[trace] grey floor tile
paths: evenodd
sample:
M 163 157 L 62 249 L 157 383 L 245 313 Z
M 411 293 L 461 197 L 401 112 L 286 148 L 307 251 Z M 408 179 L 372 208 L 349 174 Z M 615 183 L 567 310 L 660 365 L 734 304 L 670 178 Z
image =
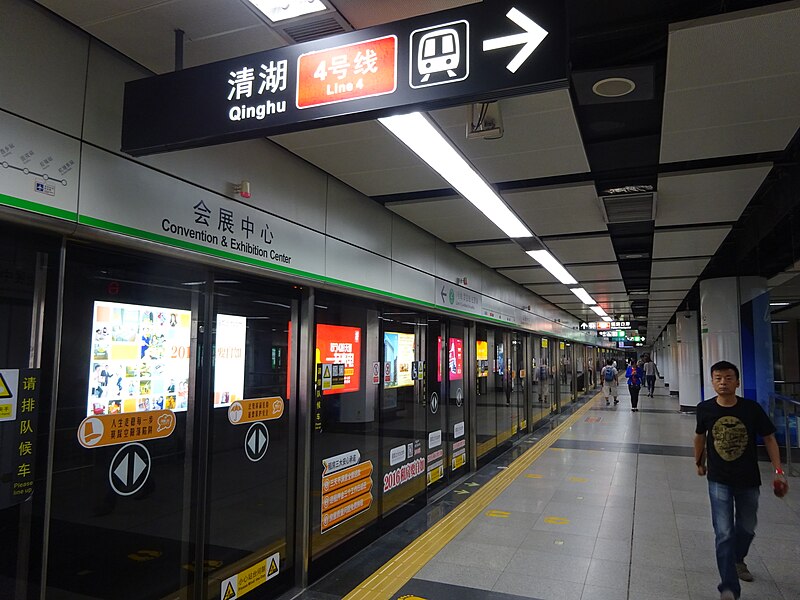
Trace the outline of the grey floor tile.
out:
M 489 523 L 483 523 L 472 522 L 464 528 L 454 541 L 466 542 L 473 541 L 493 545 L 513 547 L 518 547 L 529 534 L 529 530 L 523 529 L 516 529 L 512 527 L 499 527 Z
M 585 582 L 588 585 L 624 590 L 628 590 L 629 565 L 625 563 L 595 559 L 591 559 Z
M 632 565 L 682 570 L 684 566 L 683 556 L 679 547 L 666 545 L 653 541 L 638 539 L 634 539 L 632 549 Z
M 532 530 L 527 535 L 519 547 L 520 549 L 540 551 L 557 555 L 565 554 L 571 556 L 592 558 L 595 546 L 595 539 L 589 536 L 572 535 L 562 533 Z
M 628 596 L 627 589 L 623 590 L 599 587 L 600 586 L 585 585 L 581 599 L 582 600 L 628 600 Z
M 573 556 L 559 555 L 554 555 L 550 553 L 536 550 L 519 549 L 515 554 L 506 567 L 505 572 L 524 574 L 539 573 L 550 578 L 576 583 L 583 584 L 585 580 L 591 559 Z
M 436 560 L 469 567 L 476 566 L 487 568 L 493 570 L 503 571 L 517 551 L 515 547 L 498 546 L 471 541 L 467 542 L 460 542 L 452 541 L 435 556 Z
M 614 539 L 597 538 L 593 551 L 592 558 L 607 561 L 621 562 L 629 564 L 631 560 L 631 539 L 622 539 L 618 540 Z
M 688 588 L 686 574 L 682 569 L 676 569 L 662 568 L 654 569 L 650 566 L 631 564 L 630 591 L 632 597 L 637 598 L 641 595 L 657 592 L 664 595 L 677 597 L 688 596 Z
M 415 574 L 414 578 L 486 590 L 492 590 L 503 572 L 481 567 L 471 567 L 466 570 L 463 566 L 437 561 L 431 561 Z
M 522 574 L 506 572 L 501 575 L 491 590 L 506 593 L 543 600 L 581 600 L 584 585 L 560 580 Z

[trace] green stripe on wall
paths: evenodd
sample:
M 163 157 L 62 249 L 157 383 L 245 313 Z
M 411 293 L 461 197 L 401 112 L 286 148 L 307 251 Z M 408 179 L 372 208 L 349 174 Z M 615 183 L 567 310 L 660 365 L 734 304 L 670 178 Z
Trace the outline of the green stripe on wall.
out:
M 69 211 L 47 205 L 2 194 L 0 194 L 0 204 L 1 204 L 44 215 L 72 221 L 77 221 L 78 216 L 76 212 Z

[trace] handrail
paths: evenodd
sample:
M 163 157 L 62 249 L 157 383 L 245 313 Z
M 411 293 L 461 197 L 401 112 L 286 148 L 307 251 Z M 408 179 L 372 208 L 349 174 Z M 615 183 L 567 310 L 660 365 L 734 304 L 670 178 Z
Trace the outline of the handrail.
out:
M 779 394 L 772 394 L 771 399 L 775 402 L 780 402 L 784 405 L 783 410 L 785 434 L 786 458 L 787 473 L 793 476 L 792 459 L 792 450 L 790 424 L 790 416 L 787 405 L 793 405 L 793 415 L 797 418 L 798 409 L 800 409 L 800 400 Z

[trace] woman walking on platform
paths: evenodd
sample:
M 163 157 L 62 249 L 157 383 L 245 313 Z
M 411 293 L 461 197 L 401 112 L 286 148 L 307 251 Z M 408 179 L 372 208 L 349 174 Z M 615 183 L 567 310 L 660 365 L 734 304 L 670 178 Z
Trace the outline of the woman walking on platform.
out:
M 635 362 L 631 361 L 626 371 L 626 376 L 628 380 L 628 386 L 631 398 L 631 410 L 634 412 L 638 412 L 638 405 L 639 397 L 643 376 L 642 368 Z

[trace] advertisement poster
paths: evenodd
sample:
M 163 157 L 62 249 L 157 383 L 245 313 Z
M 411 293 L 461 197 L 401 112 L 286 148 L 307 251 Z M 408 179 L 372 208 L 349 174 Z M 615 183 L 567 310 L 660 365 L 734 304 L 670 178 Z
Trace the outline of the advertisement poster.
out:
M 463 340 L 458 338 L 449 338 L 448 345 L 448 372 L 450 381 L 461 380 L 463 377 Z M 437 367 L 437 381 L 441 383 L 442 375 L 442 366 L 441 361 L 443 340 L 439 335 L 437 343 L 438 366 Z
M 488 377 L 489 370 L 488 365 L 488 341 L 476 341 L 476 357 L 478 365 L 478 370 L 477 377 Z
M 323 395 L 339 393 L 357 392 L 360 388 L 360 363 L 361 329 L 357 327 L 341 326 L 318 324 L 316 332 L 316 364 L 323 364 Z M 326 365 L 330 366 L 329 370 L 330 385 L 326 387 Z
M 246 328 L 246 317 L 218 314 L 216 325 L 215 349 L 214 388 L 214 408 L 227 407 L 233 402 L 243 399 L 244 389 Z
M 394 388 L 414 385 L 412 374 L 412 363 L 414 362 L 415 340 L 414 334 L 390 332 L 385 332 L 384 339 L 385 359 L 386 363 L 384 384 L 386 388 Z
M 94 303 L 87 408 L 87 415 L 117 414 L 167 409 L 175 411 L 186 411 L 188 406 L 188 382 L 190 366 L 190 334 L 191 312 L 170 308 L 97 301 Z
M 449 338 L 448 361 L 449 377 L 450 381 L 460 380 L 463 379 L 463 340 L 458 338 Z

